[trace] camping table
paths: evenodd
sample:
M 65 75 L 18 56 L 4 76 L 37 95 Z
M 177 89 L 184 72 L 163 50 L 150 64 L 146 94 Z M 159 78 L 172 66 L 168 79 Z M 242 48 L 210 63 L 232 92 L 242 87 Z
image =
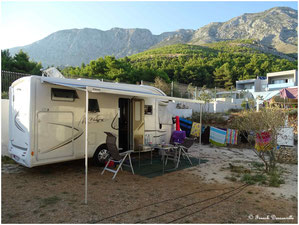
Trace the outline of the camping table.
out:
M 141 166 L 140 161 L 140 160 L 141 156 L 140 158 L 141 153 L 150 152 L 151 154 L 151 160 L 150 164 L 152 165 L 152 153 L 155 149 L 154 145 L 140 145 L 138 149 L 139 149 L 138 153 L 139 157 L 139 162 L 138 160 L 139 164 L 139 168 Z M 145 165 L 149 165 L 147 164 L 142 164 Z

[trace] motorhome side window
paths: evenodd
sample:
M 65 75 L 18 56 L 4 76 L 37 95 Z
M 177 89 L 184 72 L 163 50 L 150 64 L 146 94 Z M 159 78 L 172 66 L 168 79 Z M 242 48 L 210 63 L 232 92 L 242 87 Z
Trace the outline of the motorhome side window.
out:
M 91 112 L 100 112 L 99 105 L 97 99 L 89 99 L 88 107 L 88 111 Z
M 152 115 L 152 111 L 153 113 L 152 108 L 154 106 L 151 105 L 145 105 L 144 112 L 145 115 Z
M 54 101 L 75 101 L 76 98 L 79 98 L 77 92 L 74 90 L 65 89 L 51 88 L 51 99 Z

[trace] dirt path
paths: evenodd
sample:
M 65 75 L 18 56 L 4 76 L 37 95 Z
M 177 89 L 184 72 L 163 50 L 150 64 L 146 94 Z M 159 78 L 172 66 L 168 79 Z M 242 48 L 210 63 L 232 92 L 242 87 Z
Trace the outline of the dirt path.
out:
M 274 215 L 278 217 L 291 218 L 287 223 L 297 223 L 297 202 L 265 193 L 261 187 L 249 186 L 244 186 L 240 183 L 210 183 L 203 179 L 192 169 L 173 172 L 156 178 L 147 178 L 131 174 L 127 172 L 121 172 L 115 180 L 111 180 L 112 175 L 108 172 L 101 176 L 99 168 L 90 165 L 89 172 L 89 188 L 88 205 L 84 205 L 84 162 L 83 160 L 28 169 L 16 165 L 12 166 L 2 165 L 2 223 L 138 223 L 242 223 L 287 222 L 283 220 L 266 219 L 262 220 L 257 218 Z

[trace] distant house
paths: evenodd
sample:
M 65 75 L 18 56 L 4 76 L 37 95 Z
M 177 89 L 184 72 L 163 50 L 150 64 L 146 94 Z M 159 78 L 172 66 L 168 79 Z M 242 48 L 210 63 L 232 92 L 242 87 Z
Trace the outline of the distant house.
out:
M 277 90 L 290 87 L 297 86 L 298 84 L 298 74 L 296 70 L 290 70 L 286 71 L 276 72 L 271 73 L 267 73 L 267 77 L 268 91 Z
M 265 100 L 272 98 L 274 96 L 279 95 L 279 90 L 283 89 L 284 88 L 293 87 L 298 85 L 298 75 L 296 70 L 287 70 L 289 71 L 285 71 L 277 72 L 267 73 L 267 77 L 257 77 L 256 79 L 252 79 L 236 81 L 236 87 L 237 91 L 246 91 L 251 92 L 255 99 L 259 96 Z
M 267 78 L 265 77 L 257 77 L 256 79 L 252 79 L 236 81 L 236 90 L 243 91 L 256 92 L 265 91 L 267 87 Z

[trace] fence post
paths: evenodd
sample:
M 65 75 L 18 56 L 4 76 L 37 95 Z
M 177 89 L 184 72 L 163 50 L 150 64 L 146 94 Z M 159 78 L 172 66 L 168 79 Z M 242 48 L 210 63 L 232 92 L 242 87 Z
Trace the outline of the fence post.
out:
M 214 113 L 218 112 L 217 111 L 217 101 L 214 101 Z
M 171 85 L 171 97 L 173 97 L 174 91 L 174 82 L 172 80 Z

